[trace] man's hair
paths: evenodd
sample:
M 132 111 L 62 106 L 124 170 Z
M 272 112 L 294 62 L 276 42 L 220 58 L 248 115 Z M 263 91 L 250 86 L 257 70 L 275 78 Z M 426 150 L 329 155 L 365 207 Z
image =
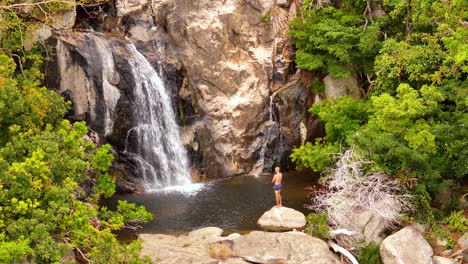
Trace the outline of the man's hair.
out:
M 275 167 L 275 171 L 276 169 L 280 170 L 280 167 Z

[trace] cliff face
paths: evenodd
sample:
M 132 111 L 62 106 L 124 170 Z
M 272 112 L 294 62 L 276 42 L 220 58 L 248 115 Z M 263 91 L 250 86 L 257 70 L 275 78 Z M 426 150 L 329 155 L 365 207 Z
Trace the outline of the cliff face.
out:
M 74 103 L 71 118 L 88 121 L 93 129 L 105 138 L 121 156 L 129 123 L 127 98 L 131 96 L 132 82 L 128 67 L 125 62 L 125 50 L 122 43 L 132 42 L 153 66 L 163 65 L 161 72 L 173 96 L 174 108 L 178 114 L 182 140 L 189 154 L 194 171 L 212 177 L 223 177 L 271 170 L 274 166 L 288 167 L 289 154 L 292 148 L 321 131 L 317 123 L 308 115 L 307 110 L 316 99 L 310 89 L 313 76 L 309 73 L 296 70 L 294 66 L 294 50 L 287 33 L 287 24 L 297 11 L 298 1 L 236 0 L 219 1 L 215 0 L 184 1 L 166 0 L 140 1 L 116 0 L 115 4 L 99 22 L 82 20 L 77 26 L 88 29 L 90 23 L 99 33 L 81 33 L 59 32 L 57 48 L 58 76 L 57 89 Z
M 192 123 L 188 122 L 183 130 L 184 137 L 197 142 L 194 146 L 188 142 L 192 152 L 199 152 L 203 159 L 203 166 L 209 175 L 227 176 L 246 173 L 259 173 L 262 169 L 267 170 L 288 160 L 288 153 L 293 145 L 300 142 L 300 135 L 290 132 L 297 131 L 301 122 L 305 127 L 307 105 L 311 103 L 311 96 L 300 79 L 300 74 L 295 75 L 293 63 L 293 48 L 287 36 L 287 23 L 296 11 L 296 3 L 268 1 L 215 1 L 211 0 L 191 1 L 182 1 L 161 0 L 152 2 L 153 15 L 158 23 L 163 26 L 178 53 L 178 58 L 186 71 L 187 85 L 178 94 L 193 106 L 197 113 L 197 119 Z M 288 85 L 294 92 L 284 92 L 272 102 L 282 103 L 279 109 L 270 103 L 270 95 Z

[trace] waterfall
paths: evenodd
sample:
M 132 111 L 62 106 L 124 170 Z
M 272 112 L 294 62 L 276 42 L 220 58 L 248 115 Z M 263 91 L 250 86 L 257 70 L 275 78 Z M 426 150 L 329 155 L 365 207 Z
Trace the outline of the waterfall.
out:
M 134 122 L 134 126 L 128 131 L 125 146 L 125 152 L 130 158 L 136 162 L 144 188 L 148 190 L 170 186 L 191 184 L 187 155 L 180 139 L 179 128 L 176 122 L 176 117 L 172 105 L 171 97 L 166 90 L 165 84 L 158 73 L 140 52 L 136 48 L 133 44 L 129 44 L 128 49 L 130 53 L 128 60 L 134 80 L 133 95 L 132 107 Z
M 263 128 L 261 129 L 261 133 L 252 144 L 254 146 L 261 146 L 259 149 L 259 157 L 252 169 L 251 172 L 253 175 L 257 176 L 264 172 L 265 167 L 271 169 L 275 164 L 280 165 L 277 163 L 281 162 L 284 149 L 283 136 L 280 125 L 278 117 L 275 113 L 275 106 L 274 101 L 275 97 L 279 91 L 279 90 L 270 95 L 269 108 L 269 120 L 265 123 Z M 273 150 L 273 152 L 277 151 L 279 155 L 278 159 L 274 159 L 272 163 L 268 163 L 269 156 Z M 271 140 L 277 138 L 278 138 L 279 146 L 271 147 Z

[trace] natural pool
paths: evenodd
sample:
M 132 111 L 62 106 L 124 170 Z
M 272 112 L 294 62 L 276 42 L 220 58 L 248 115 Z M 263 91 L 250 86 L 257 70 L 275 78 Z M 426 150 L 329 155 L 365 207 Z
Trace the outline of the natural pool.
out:
M 141 194 L 116 195 L 108 202 L 112 204 L 123 199 L 146 207 L 148 211 L 154 213 L 154 220 L 143 225 L 142 233 L 176 233 L 188 231 L 208 226 L 220 227 L 228 232 L 239 232 L 257 229 L 256 222 L 261 215 L 275 204 L 275 200 L 271 182 L 272 176 L 242 176 L 225 179 L 202 184 L 195 184 L 178 188 L 169 188 Z M 282 193 L 283 205 L 307 213 L 308 211 L 304 206 L 308 201 L 309 188 L 314 186 L 317 182 L 318 175 L 307 171 L 297 171 L 284 174 Z

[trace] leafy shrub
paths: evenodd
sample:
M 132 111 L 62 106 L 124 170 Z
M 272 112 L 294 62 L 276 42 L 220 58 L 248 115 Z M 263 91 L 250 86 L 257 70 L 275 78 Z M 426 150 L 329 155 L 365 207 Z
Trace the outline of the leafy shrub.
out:
M 293 149 L 291 156 L 292 161 L 296 163 L 297 167 L 302 168 L 311 168 L 314 172 L 319 172 L 324 170 L 333 163 L 332 154 L 336 153 L 340 150 L 338 147 L 330 144 L 326 145 L 320 143 L 321 139 L 318 139 L 315 144 L 309 143 L 309 142 L 297 148 Z
M 125 227 L 132 227 L 150 219 L 151 215 L 142 208 L 128 203 L 119 204 L 118 212 L 111 212 L 99 206 L 101 198 L 111 196 L 115 191 L 115 185 L 108 172 L 113 159 L 109 144 L 98 147 L 83 139 L 88 131 L 85 122 L 72 123 L 62 118 L 71 106 L 57 93 L 42 86 L 44 75 L 45 50 L 37 46 L 27 50 L 23 49 L 23 33 L 31 31 L 37 22 L 32 18 L 23 19 L 17 12 L 16 8 L 0 9 L 0 28 L 0 126 L 0 263 L 58 263 L 70 252 L 74 252 L 78 258 L 95 263 L 131 263 L 135 264 L 150 263 L 149 258 L 140 258 L 141 242 L 137 240 L 127 245 L 121 245 L 112 231 Z M 50 13 L 65 7 L 52 1 L 42 7 Z M 11 58 L 14 54 L 18 64 Z
M 455 211 L 450 214 L 450 216 L 444 219 L 443 222 L 445 224 L 454 232 L 461 233 L 468 231 L 468 220 L 467 218 L 463 216 L 464 211 L 462 210 L 460 211 Z
M 296 59 L 297 67 L 303 69 L 320 71 L 326 74 L 330 73 L 335 77 L 348 77 L 350 73 L 349 66 L 353 65 L 360 68 L 360 71 L 368 71 L 372 65 L 373 58 L 377 53 L 380 48 L 379 38 L 382 36 L 379 33 L 380 25 L 376 23 L 368 25 L 363 15 L 365 7 L 361 2 L 356 1 L 355 8 L 347 8 L 349 7 L 338 8 L 331 6 L 323 8 L 316 6 L 310 1 L 306 1 L 300 13 L 291 23 L 292 29 L 289 34 L 293 37 L 293 42 L 299 50 L 296 53 Z
M 306 233 L 313 235 L 322 239 L 328 239 L 330 236 L 329 231 L 330 233 L 329 227 L 328 229 L 327 223 L 328 219 L 327 212 L 324 212 L 319 214 L 315 213 L 310 213 L 307 217 L 308 227 L 305 229 Z
M 380 254 L 379 245 L 378 245 L 374 243 L 371 243 L 361 248 L 359 254 L 358 260 L 360 264 L 383 264 Z

